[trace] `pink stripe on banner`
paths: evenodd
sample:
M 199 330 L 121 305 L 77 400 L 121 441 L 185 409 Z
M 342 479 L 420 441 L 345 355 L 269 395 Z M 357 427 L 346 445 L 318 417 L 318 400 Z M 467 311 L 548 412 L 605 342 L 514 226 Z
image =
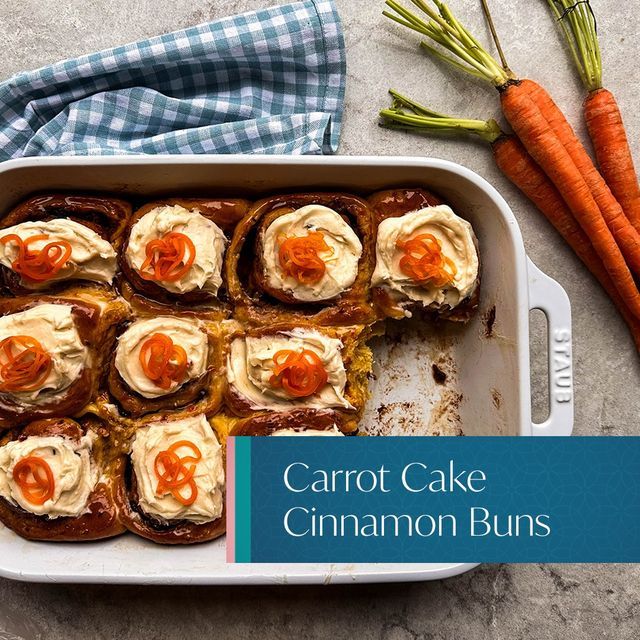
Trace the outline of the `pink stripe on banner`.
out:
M 228 437 L 226 443 L 226 558 L 228 563 L 235 563 L 235 437 Z

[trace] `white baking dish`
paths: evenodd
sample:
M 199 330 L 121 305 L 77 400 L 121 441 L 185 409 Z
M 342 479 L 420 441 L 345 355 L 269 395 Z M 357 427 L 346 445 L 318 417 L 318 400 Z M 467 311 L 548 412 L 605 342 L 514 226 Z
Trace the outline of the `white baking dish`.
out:
M 466 435 L 570 435 L 573 423 L 570 304 L 564 290 L 527 260 L 518 226 L 510 208 L 494 188 L 470 170 L 443 160 L 397 157 L 154 156 L 148 157 L 77 158 L 42 158 L 11 161 L 0 165 L 0 213 L 34 192 L 52 190 L 92 190 L 155 198 L 162 195 L 265 194 L 277 191 L 323 189 L 365 193 L 388 187 L 424 185 L 438 192 L 472 223 L 479 238 L 483 263 L 482 300 L 479 314 L 468 326 L 429 331 L 416 324 L 395 325 L 403 331 L 393 340 L 378 339 L 373 347 L 378 361 L 377 376 L 365 421 L 370 431 L 389 434 L 456 433 L 461 425 Z M 0 576 L 33 581 L 168 584 L 235 584 L 369 582 L 440 579 L 466 571 L 474 564 L 231 565 L 226 563 L 224 541 L 184 548 L 164 548 L 131 535 L 96 543 L 36 543 L 23 540 L 5 528 L 0 528 Z M 542 309 L 549 322 L 550 417 L 543 425 L 532 424 L 530 403 L 529 310 Z M 435 361 L 448 376 L 445 385 L 434 383 L 431 363 Z M 496 311 L 492 329 L 488 318 L 493 307 Z

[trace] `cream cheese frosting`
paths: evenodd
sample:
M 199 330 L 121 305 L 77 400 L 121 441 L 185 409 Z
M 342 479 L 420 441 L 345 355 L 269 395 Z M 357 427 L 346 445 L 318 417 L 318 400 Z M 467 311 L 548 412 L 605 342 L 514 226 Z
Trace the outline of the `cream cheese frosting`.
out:
M 14 233 L 24 241 L 35 236 L 43 235 L 47 238 L 29 243 L 29 250 L 36 252 L 42 249 L 49 243 L 57 241 L 67 241 L 71 246 L 71 255 L 60 271 L 45 282 L 36 282 L 22 279 L 23 286 L 35 289 L 47 287 L 51 282 L 72 279 L 87 280 L 97 282 L 112 283 L 116 270 L 116 253 L 111 244 L 87 226 L 69 219 L 54 219 L 47 221 L 28 221 L 0 230 L 0 238 Z M 19 249 L 15 242 L 0 242 L 0 263 L 9 269 L 18 255 Z
M 155 398 L 173 393 L 190 381 L 202 376 L 206 372 L 208 356 L 208 339 L 202 321 L 168 316 L 160 316 L 155 318 L 138 320 L 131 324 L 118 339 L 115 358 L 115 364 L 117 371 L 131 389 L 146 398 Z M 162 333 L 169 337 L 174 344 L 183 348 L 187 356 L 187 377 L 182 381 L 173 381 L 170 388 L 164 390 L 145 375 L 140 360 L 140 354 L 145 341 L 156 333 Z
M 131 457 L 137 482 L 140 506 L 145 513 L 166 520 L 184 519 L 197 523 L 206 523 L 217 519 L 222 515 L 225 480 L 222 450 L 214 432 L 203 414 L 174 421 L 161 421 L 152 423 L 137 430 L 132 444 Z M 184 505 L 169 493 L 157 495 L 158 479 L 155 470 L 156 457 L 175 443 L 186 440 L 194 444 L 200 452 L 202 457 L 197 463 L 193 477 L 197 491 L 196 499 L 191 505 Z M 194 456 L 192 448 L 181 447 L 175 451 L 179 457 Z M 192 462 L 186 462 L 187 466 L 191 466 Z M 188 495 L 187 488 L 184 495 Z
M 362 254 L 362 245 L 357 235 L 337 212 L 325 206 L 312 204 L 276 218 L 264 232 L 262 261 L 266 283 L 273 289 L 281 290 L 304 302 L 310 302 L 328 300 L 336 297 L 352 286 L 358 274 L 358 263 Z M 321 232 L 330 251 L 320 253 L 319 257 L 325 262 L 326 270 L 322 278 L 316 283 L 303 284 L 293 277 L 283 272 L 279 260 L 279 250 L 282 239 L 293 236 L 304 236 L 313 231 Z
M 11 392 L 11 395 L 26 404 L 39 404 L 49 401 L 58 394 L 66 389 L 80 377 L 84 368 L 90 365 L 90 354 L 80 337 L 72 313 L 72 307 L 68 305 L 44 303 L 21 312 L 0 317 L 0 341 L 12 336 L 28 336 L 37 340 L 52 359 L 51 369 L 39 388 L 31 391 Z
M 379 224 L 376 247 L 376 264 L 372 280 L 372 286 L 383 287 L 399 302 L 418 302 L 428 306 L 434 303 L 438 306 L 446 305 L 453 308 L 473 293 L 477 283 L 479 263 L 475 242 L 475 236 L 469 223 L 455 214 L 447 204 L 421 209 L 404 215 L 385 219 Z M 442 253 L 455 264 L 456 272 L 452 283 L 444 288 L 437 288 L 419 285 L 402 271 L 399 265 L 403 253 L 397 249 L 397 241 L 405 241 L 420 234 L 432 234 L 440 244 Z
M 344 395 L 347 378 L 341 352 L 343 345 L 339 339 L 331 338 L 315 330 L 296 329 L 259 337 L 236 338 L 232 341 L 227 361 L 227 376 L 229 384 L 255 409 L 279 410 L 294 408 L 328 408 L 332 407 L 353 408 Z M 274 388 L 270 383 L 274 366 L 273 356 L 280 350 L 302 351 L 304 349 L 313 351 L 320 359 L 327 374 L 327 383 L 313 395 L 301 398 L 292 398 L 283 388 Z
M 127 263 L 134 269 L 139 272 L 146 258 L 146 246 L 150 241 L 158 239 L 171 232 L 179 232 L 189 237 L 195 248 L 195 258 L 192 265 L 184 276 L 175 282 L 155 281 L 158 285 L 173 293 L 181 294 L 197 290 L 201 290 L 217 294 L 222 282 L 221 271 L 227 240 L 222 230 L 212 221 L 205 217 L 196 210 L 190 210 L 178 205 L 162 205 L 144 214 L 132 227 L 126 252 Z
M 345 436 L 335 425 L 333 428 L 325 430 L 309 429 L 294 429 L 290 428 L 278 430 L 272 433 L 271 436 Z
M 77 517 L 86 511 L 88 499 L 98 480 L 97 470 L 91 462 L 91 449 L 97 436 L 93 432 L 89 432 L 78 441 L 61 436 L 31 436 L 21 441 L 13 440 L 0 448 L 0 495 L 12 504 L 17 505 L 29 512 L 38 515 L 45 515 L 53 519 L 64 516 Z M 13 476 L 13 469 L 18 462 L 29 456 L 41 457 L 50 467 L 54 482 L 53 496 L 41 505 L 34 504 L 27 499 Z

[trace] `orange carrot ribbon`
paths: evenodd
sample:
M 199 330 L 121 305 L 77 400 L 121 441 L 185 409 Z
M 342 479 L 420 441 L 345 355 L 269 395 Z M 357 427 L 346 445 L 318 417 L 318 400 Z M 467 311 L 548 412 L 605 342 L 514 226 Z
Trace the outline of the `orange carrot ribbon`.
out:
M 300 351 L 282 350 L 275 353 L 273 357 L 274 364 L 273 373 L 270 379 L 270 384 L 275 388 L 282 388 L 290 395 L 294 397 L 307 397 L 313 395 L 327 383 L 328 377 L 321 360 L 316 353 L 310 350 L 304 349 Z
M 156 281 L 175 282 L 184 276 L 194 263 L 196 252 L 195 245 L 187 235 L 177 232 L 171 232 L 160 238 L 148 242 L 145 249 L 146 258 L 141 266 L 139 274 L 143 279 Z M 145 271 L 151 269 L 151 274 Z
M 428 233 L 423 233 L 405 241 L 398 240 L 395 246 L 403 252 L 399 265 L 402 272 L 420 285 L 428 285 L 440 288 L 450 285 L 458 271 L 453 261 L 442 254 L 441 246 L 436 237 Z
M 161 496 L 170 494 L 184 506 L 188 506 L 194 503 L 198 494 L 198 487 L 193 477 L 198 463 L 202 457 L 200 450 L 195 444 L 187 440 L 182 440 L 174 443 L 167 449 L 157 454 L 154 463 L 154 470 L 158 480 L 156 495 Z M 179 456 L 176 451 L 181 448 L 189 448 L 194 455 Z M 182 491 L 186 486 L 190 492 L 185 496 Z M 188 468 L 185 463 L 192 463 Z
M 187 371 L 188 361 L 185 349 L 179 345 L 174 344 L 170 337 L 162 333 L 155 333 L 143 343 L 139 356 L 139 360 L 145 375 L 159 387 L 163 389 L 169 389 L 173 382 L 183 382 Z
M 331 248 L 326 242 L 322 233 L 318 231 L 311 231 L 305 236 L 294 236 L 284 239 L 279 246 L 279 262 L 284 274 L 294 278 L 302 284 L 312 284 L 321 280 L 326 271 L 326 264 L 318 254 L 322 252 L 332 252 Z
M 52 358 L 37 340 L 29 336 L 20 335 L 7 337 L 0 342 L 0 391 L 7 392 L 14 392 L 31 391 L 37 389 L 43 384 L 52 368 Z
M 29 245 L 38 241 L 47 240 L 48 236 L 44 234 L 32 236 L 23 241 L 17 234 L 9 234 L 0 238 L 0 243 L 15 243 L 18 247 L 18 256 L 12 263 L 11 268 L 25 279 L 37 282 L 44 282 L 55 276 L 67 263 L 72 253 L 72 245 L 65 240 L 49 242 L 39 251 L 30 250 Z
M 14 465 L 13 472 L 13 476 L 25 499 L 32 504 L 37 505 L 42 505 L 54 495 L 55 484 L 52 471 L 48 463 L 41 457 L 32 455 L 21 459 Z

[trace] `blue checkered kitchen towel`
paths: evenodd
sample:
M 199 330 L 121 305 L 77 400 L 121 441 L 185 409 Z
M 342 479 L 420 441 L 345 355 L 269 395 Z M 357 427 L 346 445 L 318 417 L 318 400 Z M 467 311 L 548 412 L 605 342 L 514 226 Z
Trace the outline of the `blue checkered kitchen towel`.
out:
M 335 152 L 338 144 L 344 95 L 345 67 L 344 43 L 339 18 L 332 0 L 308 0 L 227 18 L 139 42 L 61 62 L 35 71 L 19 73 L 0 85 L 0 160 L 25 156 L 50 155 L 84 155 L 212 153 L 260 153 L 315 154 Z

